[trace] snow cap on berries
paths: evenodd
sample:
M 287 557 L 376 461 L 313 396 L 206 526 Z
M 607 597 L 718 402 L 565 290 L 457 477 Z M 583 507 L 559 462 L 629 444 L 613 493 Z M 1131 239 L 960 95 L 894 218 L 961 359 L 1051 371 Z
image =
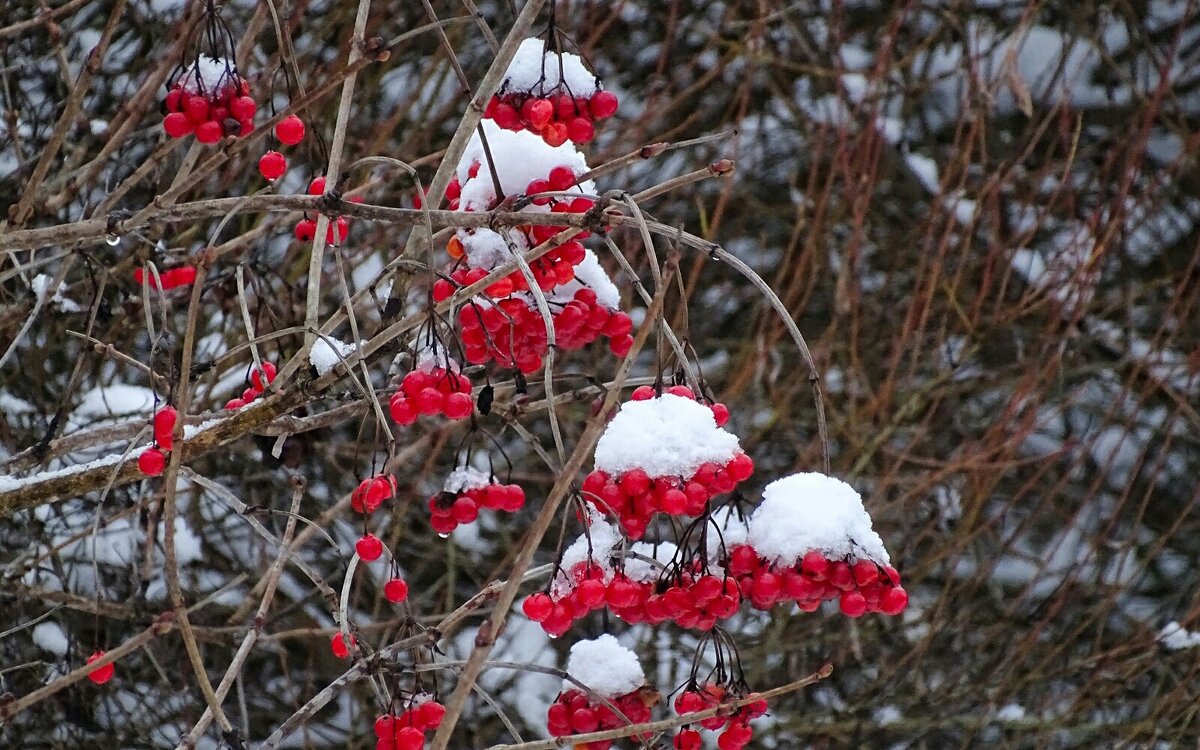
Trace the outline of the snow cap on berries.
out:
M 523 252 L 531 248 L 523 232 L 508 229 L 502 234 L 488 228 L 480 228 L 472 230 L 458 230 L 456 235 L 463 246 L 469 267 L 491 270 L 513 258 L 513 251 Z
M 882 565 L 888 564 L 889 557 L 881 539 L 873 529 L 871 519 L 864 507 L 860 496 L 848 483 L 815 471 L 790 475 L 768 484 L 763 493 L 763 501 L 750 518 L 747 542 L 762 556 L 775 563 L 788 566 L 798 563 L 809 550 L 821 551 L 828 558 L 851 557 L 870 560 Z
M 467 211 L 487 211 L 496 199 L 490 164 L 494 163 L 501 189 L 506 196 L 524 193 L 532 181 L 546 178 L 555 167 L 566 166 L 578 176 L 590 171 L 585 158 L 569 141 L 558 147 L 547 146 L 541 136 L 525 131 L 510 131 L 501 129 L 491 119 L 485 119 L 481 122 L 491 153 L 491 161 L 485 152 L 478 131 L 474 134 L 457 166 L 457 177 L 462 186 L 460 196 L 460 209 Z M 569 191 L 595 195 L 595 184 L 589 179 Z M 545 212 L 549 208 L 531 205 L 527 210 Z M 473 164 L 479 165 L 477 174 L 471 178 L 470 172 Z
M 586 640 L 575 643 L 570 650 L 566 673 L 605 698 L 613 699 L 635 691 L 647 682 L 636 653 L 621 645 L 613 635 L 605 634 L 593 640 Z M 563 690 L 578 690 L 578 685 L 564 679 Z
M 661 397 L 624 403 L 599 440 L 595 452 L 595 468 L 615 476 L 636 468 L 643 469 L 650 478 L 674 476 L 692 477 L 701 465 L 709 462 L 724 465 L 738 453 L 739 445 L 737 437 L 717 426 L 711 409 L 705 405 L 684 397 L 664 393 Z
M 417 352 L 415 360 L 415 369 L 427 374 L 439 368 L 448 372 L 457 373 L 461 372 L 461 365 L 442 348 L 436 350 L 432 347 L 427 347 Z
M 528 38 L 521 43 L 508 67 L 501 89 L 526 92 L 541 96 L 558 91 L 562 84 L 575 97 L 589 97 L 598 90 L 598 82 L 594 73 L 589 70 L 578 55 L 564 52 L 558 55 L 546 50 L 544 41 L 537 38 Z
M 215 94 L 223 88 L 234 84 L 237 80 L 235 71 L 236 67 L 231 60 L 206 54 L 200 54 L 194 64 L 188 67 L 178 81 L 185 91 L 192 93 L 203 93 L 207 95 Z
M 624 574 L 631 580 L 642 583 L 652 583 L 658 580 L 664 569 L 671 561 L 679 548 L 673 543 L 664 541 L 656 543 L 638 542 L 631 545 L 624 564 Z
M 621 543 L 621 534 L 615 526 L 609 523 L 601 512 L 589 506 L 586 532 L 580 535 L 563 553 L 559 572 L 552 583 L 550 593 L 553 598 L 558 599 L 570 593 L 574 588 L 576 583 L 569 573 L 576 564 L 590 562 L 604 572 L 604 582 L 611 580 L 613 572 L 610 558 L 612 550 Z
M 457 468 L 447 476 L 443 485 L 443 490 L 448 493 L 459 494 L 474 489 L 485 487 L 492 483 L 489 474 L 469 466 L 463 466 Z
M 713 512 L 711 524 L 707 531 L 707 557 L 710 563 L 715 562 L 720 559 L 723 545 L 725 554 L 735 547 L 746 543 L 749 531 L 747 521 L 731 506 Z
M 547 297 L 547 301 L 565 304 L 573 299 L 576 292 L 585 287 L 595 292 L 598 304 L 610 310 L 618 310 L 620 303 L 620 292 L 601 265 L 597 256 L 591 249 L 585 247 L 584 260 L 574 267 L 575 278 L 566 284 L 556 286 Z

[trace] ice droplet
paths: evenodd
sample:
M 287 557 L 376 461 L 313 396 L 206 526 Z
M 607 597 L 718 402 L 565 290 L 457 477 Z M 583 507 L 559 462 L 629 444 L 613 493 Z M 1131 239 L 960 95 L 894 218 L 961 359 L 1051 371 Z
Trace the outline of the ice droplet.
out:
M 439 538 L 444 539 L 449 538 L 449 534 L 444 533 L 440 533 L 438 534 Z
M 120 242 L 120 237 L 115 235 L 106 235 L 105 239 L 106 243 L 110 246 L 117 246 Z

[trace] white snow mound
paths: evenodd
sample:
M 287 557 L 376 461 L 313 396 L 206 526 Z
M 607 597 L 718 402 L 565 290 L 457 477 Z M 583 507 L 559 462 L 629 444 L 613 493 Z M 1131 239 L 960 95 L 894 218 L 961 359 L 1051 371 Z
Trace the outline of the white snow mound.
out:
M 574 97 L 589 97 L 598 90 L 597 79 L 578 55 L 564 52 L 559 55 L 546 50 L 544 41 L 530 37 L 522 42 L 509 65 L 502 85 L 502 89 L 529 92 L 540 96 L 557 91 L 561 82 Z
M 457 494 L 470 490 L 485 487 L 491 484 L 490 476 L 488 473 L 469 466 L 465 466 L 454 469 L 447 477 L 443 485 L 443 490 L 450 493 Z
M 317 371 L 319 375 L 323 376 L 333 369 L 344 359 L 349 360 L 350 355 L 358 349 L 356 345 L 339 341 L 335 339 L 318 338 L 314 343 L 310 351 L 309 360 L 312 365 Z
M 457 166 L 457 176 L 461 186 L 459 211 L 486 211 L 496 198 L 490 164 L 494 164 L 501 189 L 506 196 L 524 193 L 531 181 L 548 178 L 552 169 L 559 166 L 567 166 L 578 176 L 589 171 L 586 159 L 569 140 L 558 147 L 550 146 L 538 135 L 525 131 L 509 131 L 501 129 L 490 119 L 480 121 L 492 156 L 489 162 L 477 129 Z M 570 192 L 589 195 L 595 195 L 595 183 L 589 180 L 571 188 Z M 475 178 L 469 177 L 469 170 L 475 162 L 480 165 Z M 530 206 L 526 210 L 544 212 L 549 210 L 542 206 Z
M 236 80 L 234 76 L 235 66 L 233 62 L 224 58 L 202 54 L 197 57 L 196 63 L 187 69 L 179 80 L 186 92 L 193 93 L 203 93 L 210 96 L 218 92 L 220 88 L 231 85 Z
M 585 247 L 585 258 L 575 268 L 575 279 L 563 285 L 556 286 L 547 297 L 548 301 L 565 303 L 570 302 L 578 290 L 585 287 L 592 289 L 597 294 L 597 303 L 610 310 L 618 310 L 620 303 L 620 291 L 600 264 L 599 259 L 591 249 Z
M 689 478 L 704 463 L 726 464 L 739 450 L 738 438 L 717 426 L 711 410 L 706 406 L 690 399 L 670 394 L 664 394 L 657 398 L 624 403 L 599 440 L 595 452 L 595 468 L 615 476 L 634 468 L 641 468 L 652 478 L 675 476 Z
M 641 583 L 653 583 L 657 581 L 665 568 L 676 554 L 678 547 L 673 543 L 664 541 L 657 543 L 639 542 L 632 544 L 625 559 L 624 572 L 628 579 Z
M 852 556 L 857 559 L 866 558 L 882 565 L 889 563 L 889 556 L 864 507 L 860 495 L 848 484 L 838 479 L 816 472 L 793 474 L 768 484 L 763 493 L 763 501 L 749 519 L 747 541 L 759 554 L 775 563 L 787 566 L 795 564 L 810 550 L 819 550 L 831 559 Z
M 647 682 L 636 653 L 622 646 L 613 635 L 605 634 L 593 640 L 586 640 L 575 643 L 570 650 L 566 672 L 571 676 L 600 695 L 610 700 L 627 694 L 643 686 Z M 574 683 L 564 680 L 563 690 L 579 690 Z

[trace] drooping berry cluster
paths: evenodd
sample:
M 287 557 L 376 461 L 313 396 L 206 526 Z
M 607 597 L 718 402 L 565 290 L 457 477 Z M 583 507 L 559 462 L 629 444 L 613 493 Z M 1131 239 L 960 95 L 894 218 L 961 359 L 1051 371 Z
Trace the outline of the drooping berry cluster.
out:
M 447 479 L 442 492 L 434 495 L 428 501 L 431 525 L 438 534 L 450 534 L 460 525 L 474 522 L 482 509 L 512 513 L 518 511 L 524 506 L 526 498 L 524 490 L 520 485 L 501 483 L 492 475 L 466 467 L 455 470 Z
M 452 420 L 463 420 L 473 412 L 472 384 L 469 378 L 462 374 L 453 360 L 449 360 L 449 367 L 434 366 L 427 369 L 414 369 L 403 378 L 400 388 L 389 400 L 390 414 L 397 424 L 404 426 L 411 425 L 422 415 L 431 416 L 440 414 Z
M 759 699 L 740 708 L 728 715 L 719 715 L 696 722 L 703 730 L 720 731 L 717 740 L 718 750 L 740 750 L 751 742 L 754 733 L 748 721 L 764 715 L 768 707 L 766 699 Z M 715 707 L 721 703 L 751 697 L 732 687 L 711 683 L 700 686 L 693 684 L 682 692 L 674 700 L 674 709 L 681 717 Z M 676 750 L 699 750 L 703 743 L 701 732 L 693 728 L 684 728 L 676 736 L 673 743 Z
M 608 589 L 605 569 L 589 562 L 581 562 L 571 567 L 566 576 L 574 583 L 564 591 L 544 592 L 532 594 L 523 601 L 522 610 L 529 619 L 539 624 L 547 634 L 557 637 L 566 633 L 575 622 L 593 611 L 603 608 L 607 604 Z
M 618 518 L 626 534 L 634 540 L 642 537 L 654 515 L 660 512 L 672 516 L 700 516 L 706 511 L 711 498 L 731 491 L 754 472 L 753 461 L 737 447 L 737 439 L 719 428 L 728 421 L 728 411 L 723 404 L 701 405 L 688 387 L 677 384 L 659 396 L 651 386 L 640 386 L 606 430 L 597 447 L 596 469 L 586 477 L 583 486 L 584 497 L 597 508 Z M 658 461 L 628 449 L 640 441 L 625 432 L 646 433 L 645 419 L 653 420 L 663 434 L 649 446 L 665 453 L 665 461 Z M 695 429 L 687 434 L 677 434 L 670 424 L 677 419 L 688 419 Z M 675 473 L 685 466 L 692 470 L 686 474 Z M 710 420 L 703 408 L 712 413 Z M 701 456 L 711 460 L 698 461 Z
M 378 509 L 383 502 L 394 497 L 397 490 L 397 485 L 395 477 L 390 475 L 378 475 L 362 480 L 358 486 L 351 494 L 351 505 L 354 511 L 367 515 Z
M 181 138 L 193 133 L 201 144 L 214 144 L 224 136 L 245 136 L 253 130 L 257 104 L 250 94 L 250 84 L 239 75 L 232 60 L 201 54 L 196 62 L 171 84 L 164 101 L 165 115 L 163 122 L 164 131 L 170 138 Z
M 684 628 L 693 628 L 704 631 L 711 630 L 719 620 L 728 618 L 737 612 L 741 599 L 738 583 L 732 578 L 724 578 L 710 574 L 698 575 L 678 574 L 670 586 L 634 580 L 619 573 L 608 586 L 607 600 L 614 614 L 623 620 L 632 624 L 644 622 L 655 625 L 670 621 Z
M 652 703 L 648 704 L 645 691 L 640 689 L 609 700 L 613 707 L 592 699 L 588 694 L 576 689 L 561 692 L 550 706 L 547 713 L 547 727 L 551 735 L 558 737 L 608 730 L 631 725 L 650 721 Z M 614 740 L 597 740 L 586 743 L 577 743 L 574 747 L 586 750 L 607 750 L 613 746 Z M 634 739 L 642 739 L 643 735 L 634 735 Z
M 227 402 L 224 408 L 230 410 L 242 408 L 253 401 L 264 392 L 267 384 L 272 383 L 277 373 L 277 367 L 272 362 L 262 362 L 261 370 L 256 369 L 251 372 L 251 384 L 243 391 L 242 395 Z
M 578 55 L 561 51 L 557 43 L 549 50 L 540 39 L 527 39 L 518 48 L 497 94 L 488 104 L 484 115 L 505 130 L 526 130 L 538 134 L 548 145 L 556 147 L 569 140 L 578 144 L 588 143 L 595 137 L 595 122 L 611 117 L 617 111 L 619 102 L 614 94 L 600 89 L 599 80 L 587 67 Z
M 140 285 L 147 285 L 156 290 L 160 288 L 160 281 L 162 291 L 190 285 L 195 281 L 197 274 L 196 268 L 191 266 L 184 266 L 158 272 L 157 276 L 152 273 L 146 273 L 142 266 L 134 269 L 134 281 Z
M 326 233 L 326 243 L 331 245 L 343 243 L 347 239 L 350 223 L 350 218 L 345 216 L 338 216 L 328 221 Z M 294 232 L 295 237 L 302 242 L 311 242 L 316 236 L 317 221 L 306 216 L 297 223 Z M 309 195 L 323 195 L 326 188 L 326 177 L 318 176 L 311 181 L 307 191 Z M 361 202 L 361 198 L 353 195 L 349 200 L 353 202 Z
M 493 360 L 503 367 L 514 367 L 527 374 L 539 371 L 548 348 L 548 339 L 544 320 L 531 299 L 510 297 L 493 304 L 482 302 L 463 306 L 458 316 L 465 357 L 471 364 L 482 364 Z M 609 348 L 617 356 L 624 356 L 632 346 L 632 320 L 624 311 L 610 309 L 599 302 L 595 292 L 587 287 L 576 290 L 567 303 L 556 302 L 551 308 L 557 347 L 564 350 L 578 350 L 604 336 L 609 339 Z
M 377 739 L 376 750 L 421 750 L 425 745 L 427 732 L 435 731 L 441 724 L 446 711 L 444 705 L 427 695 L 415 697 L 408 707 L 398 714 L 384 714 L 376 718 L 374 729 Z
M 153 419 L 153 445 L 142 451 L 138 458 L 138 466 L 140 471 L 147 476 L 159 476 L 165 468 L 166 456 L 173 448 L 174 432 L 178 416 L 176 409 L 171 406 L 166 406 L 156 412 Z
M 907 605 L 908 595 L 900 583 L 900 575 L 892 565 L 881 565 L 872 560 L 847 558 L 831 560 L 818 550 L 812 550 L 805 554 L 798 564 L 785 567 L 771 564 L 748 545 L 737 545 L 730 550 L 729 573 L 737 578 L 755 608 L 767 611 L 777 603 L 794 602 L 805 612 L 815 611 L 822 601 L 838 599 L 841 612 L 854 619 L 872 611 L 894 616 L 901 613 Z

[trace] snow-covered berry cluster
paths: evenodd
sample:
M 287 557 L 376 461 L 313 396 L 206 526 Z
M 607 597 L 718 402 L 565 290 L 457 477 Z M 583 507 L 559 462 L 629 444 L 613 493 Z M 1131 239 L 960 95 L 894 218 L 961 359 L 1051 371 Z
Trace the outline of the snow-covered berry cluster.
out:
M 388 713 L 381 715 L 375 720 L 374 729 L 377 739 L 376 750 L 422 750 L 427 740 L 426 733 L 434 731 L 440 726 L 446 711 L 445 706 L 426 693 L 413 698 L 408 707 L 397 714 Z
M 190 286 L 195 280 L 197 276 L 197 268 L 190 266 L 184 266 L 161 271 L 156 275 L 152 273 L 148 273 L 141 267 L 136 268 L 133 273 L 135 282 L 139 285 L 147 285 L 156 290 L 161 289 L 165 291 L 184 286 Z
M 820 473 L 801 473 L 777 480 L 766 487 L 761 504 L 750 517 L 745 543 L 730 546 L 727 566 L 754 607 L 766 610 L 778 603 L 794 602 L 805 612 L 815 611 L 822 601 L 837 599 L 843 613 L 854 618 L 873 611 L 898 616 L 907 605 L 908 597 L 880 539 L 874 530 L 859 495 L 847 483 Z
M 563 680 L 563 690 L 547 710 L 548 731 L 557 738 L 649 722 L 652 707 L 659 699 L 657 691 L 647 687 L 644 674 L 636 654 L 623 646 L 612 636 L 605 634 L 596 639 L 577 642 L 571 648 L 566 672 L 573 680 Z M 612 739 L 574 745 L 585 750 L 608 750 L 613 744 Z M 579 683 L 588 687 L 589 692 L 578 689 Z
M 140 471 L 147 476 L 158 476 L 164 471 L 166 460 L 166 454 L 173 450 L 174 431 L 178 417 L 177 410 L 171 406 L 166 406 L 156 412 L 153 418 L 153 445 L 142 451 L 138 458 L 138 466 Z
M 720 428 L 717 419 L 728 420 L 728 410 L 698 403 L 689 388 L 676 386 L 659 396 L 648 386 L 638 389 L 608 425 L 595 450 L 595 468 L 583 482 L 584 497 L 597 508 L 618 518 L 627 536 L 640 540 L 656 512 L 676 516 L 702 516 L 711 498 L 729 492 L 753 473 L 753 461 L 740 450 L 737 437 Z
M 718 715 L 695 722 L 701 729 L 720 733 L 717 737 L 718 750 L 739 750 L 749 744 L 754 734 L 749 721 L 764 715 L 768 707 L 766 699 L 758 699 L 740 708 L 728 715 Z M 701 685 L 691 684 L 674 699 L 674 709 L 681 717 L 715 707 L 719 704 L 754 697 L 740 692 L 735 685 L 728 686 L 712 682 Z M 680 729 L 672 744 L 676 750 L 699 750 L 703 744 L 703 738 L 700 730 L 693 728 Z
M 224 136 L 245 136 L 253 130 L 257 104 L 251 96 L 249 83 L 239 75 L 233 62 L 229 59 L 201 54 L 192 65 L 170 84 L 164 103 L 166 114 L 163 121 L 164 130 L 170 138 L 181 138 L 193 133 L 199 143 L 214 144 Z
M 473 523 L 482 509 L 513 513 L 525 506 L 525 491 L 520 485 L 500 483 L 493 475 L 468 467 L 460 467 L 448 476 L 443 486 L 443 491 L 431 497 L 428 502 L 431 526 L 438 534 L 450 534 L 458 525 Z
M 577 144 L 586 144 L 594 138 L 596 122 L 610 117 L 616 113 L 619 103 L 615 95 L 600 88 L 598 79 L 586 66 L 578 55 L 557 50 L 547 50 L 543 40 L 532 38 L 522 42 L 507 70 L 499 91 L 489 102 L 485 115 L 503 129 L 513 131 L 524 130 L 537 134 L 550 146 L 559 146 L 569 140 Z
M 411 425 L 422 415 L 431 416 L 440 414 L 452 420 L 463 420 L 473 412 L 472 383 L 453 359 L 443 356 L 439 358 L 428 357 L 419 361 L 417 368 L 405 375 L 397 392 L 389 400 L 389 411 L 394 421 L 401 426 Z M 440 364 L 433 363 L 440 358 Z
M 243 392 L 240 397 L 232 399 L 226 403 L 224 408 L 228 410 L 239 409 L 250 403 L 260 396 L 265 391 L 266 385 L 272 383 L 276 376 L 278 370 L 273 363 L 264 361 L 259 369 L 254 369 L 250 376 L 251 383 Z

